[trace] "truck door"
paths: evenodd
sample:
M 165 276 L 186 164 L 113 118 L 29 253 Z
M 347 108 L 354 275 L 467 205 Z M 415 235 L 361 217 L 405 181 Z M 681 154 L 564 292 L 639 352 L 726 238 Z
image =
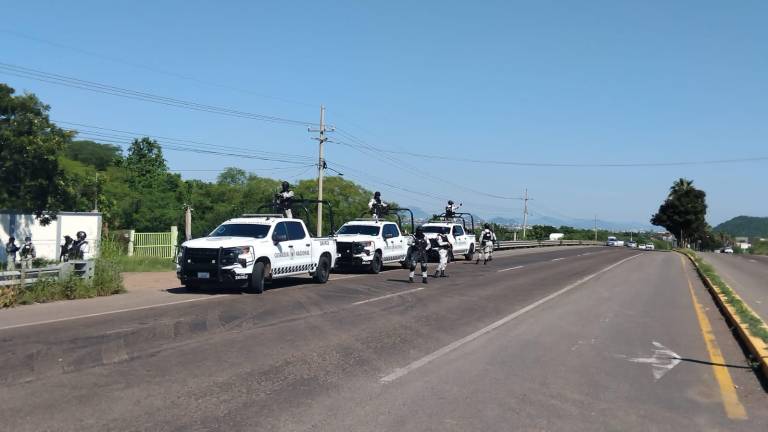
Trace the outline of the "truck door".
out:
M 468 242 L 463 229 L 462 225 L 454 225 L 452 230 L 452 234 L 454 239 L 454 254 L 456 255 L 466 252 L 468 248 Z
M 273 229 L 272 238 L 274 244 L 272 257 L 270 257 L 272 262 L 272 275 L 278 277 L 286 273 L 287 268 L 289 267 L 290 259 L 291 244 L 289 240 L 286 224 L 285 222 L 278 222 Z
M 385 224 L 382 231 L 382 235 L 386 244 L 386 247 L 384 253 L 384 260 L 387 261 L 403 260 L 405 258 L 407 245 L 396 224 Z
M 290 269 L 289 273 L 302 272 L 310 272 L 312 261 L 312 255 L 311 250 L 312 244 L 311 239 L 307 234 L 303 224 L 297 221 L 285 221 L 288 234 L 289 244 L 291 251 Z

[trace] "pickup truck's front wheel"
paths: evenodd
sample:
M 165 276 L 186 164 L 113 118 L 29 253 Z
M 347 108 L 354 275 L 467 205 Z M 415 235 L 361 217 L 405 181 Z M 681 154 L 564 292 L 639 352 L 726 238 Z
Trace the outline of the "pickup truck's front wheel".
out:
M 254 265 L 251 277 L 247 289 L 249 293 L 259 294 L 263 293 L 264 289 L 264 278 L 265 264 L 262 262 L 256 262 Z
M 326 256 L 321 256 L 319 260 L 318 265 L 313 276 L 313 278 L 316 283 L 323 284 L 327 282 L 329 278 L 330 268 L 330 259 Z
M 474 245 L 471 245 L 467 253 L 466 255 L 465 253 L 465 260 L 468 261 L 472 261 L 474 257 L 475 249 Z
M 373 274 L 377 274 L 381 272 L 383 265 L 382 257 L 380 252 L 377 251 L 374 255 L 373 259 L 370 265 L 369 271 Z

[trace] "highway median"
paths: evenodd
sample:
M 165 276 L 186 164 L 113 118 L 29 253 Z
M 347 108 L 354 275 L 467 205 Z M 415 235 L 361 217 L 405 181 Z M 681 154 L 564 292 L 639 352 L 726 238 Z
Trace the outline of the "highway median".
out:
M 765 377 L 768 378 L 768 326 L 717 273 L 711 265 L 703 261 L 694 251 L 687 250 L 676 250 L 689 258 L 696 268 L 697 272 L 717 304 L 719 309 L 736 331 L 736 335 L 751 354 Z

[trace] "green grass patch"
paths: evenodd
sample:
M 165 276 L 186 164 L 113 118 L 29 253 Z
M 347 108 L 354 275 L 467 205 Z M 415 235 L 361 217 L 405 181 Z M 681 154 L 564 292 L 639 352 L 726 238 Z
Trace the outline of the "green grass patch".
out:
M 732 306 L 741 321 L 747 325 L 749 331 L 752 335 L 761 339 L 768 344 L 768 329 L 761 319 L 752 312 L 747 306 L 735 293 L 728 284 L 726 284 L 711 265 L 705 262 L 694 252 L 688 249 L 684 249 L 680 251 L 693 258 L 700 270 L 713 284 L 718 292 L 725 297 L 725 302 Z
M 94 261 L 94 276 L 90 281 L 73 276 L 61 281 L 56 278 L 43 278 L 29 285 L 23 286 L 19 285 L 10 287 L 0 290 L 0 307 L 9 307 L 36 303 L 97 297 L 125 292 L 120 275 L 120 268 L 114 260 L 105 258 L 99 258 Z
M 175 271 L 175 262 L 171 259 L 152 257 L 120 256 L 115 259 L 117 264 L 122 272 L 142 272 L 165 271 Z

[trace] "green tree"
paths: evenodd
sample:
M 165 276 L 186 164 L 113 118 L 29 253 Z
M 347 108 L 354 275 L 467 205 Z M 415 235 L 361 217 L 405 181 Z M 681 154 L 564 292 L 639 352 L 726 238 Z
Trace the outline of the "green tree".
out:
M 693 181 L 681 178 L 674 183 L 665 201 L 660 206 L 658 211 L 651 219 L 651 223 L 665 228 L 678 237 L 682 246 L 706 239 L 709 233 L 709 227 L 705 220 L 707 207 L 706 200 L 706 193 L 693 186 Z
M 97 143 L 89 140 L 79 140 L 68 143 L 65 149 L 65 156 L 70 159 L 84 164 L 94 166 L 98 171 L 103 171 L 121 157 L 121 151 L 120 147 L 113 145 Z
M 65 193 L 65 181 L 62 177 L 59 165 L 59 157 L 62 153 L 66 144 L 71 138 L 71 134 L 57 127 L 49 119 L 48 114 L 50 107 L 44 104 L 33 94 L 14 96 L 15 90 L 7 85 L 0 83 L 0 182 L 3 186 L 0 190 L 0 202 L 4 207 L 26 212 L 32 212 L 45 223 L 58 211 L 64 209 Z
M 134 140 L 129 148 L 127 157 L 119 163 L 128 170 L 130 177 L 129 182 L 134 186 L 145 186 L 152 187 L 157 185 L 162 182 L 168 173 L 166 162 L 162 153 L 162 149 L 158 142 L 147 137 Z
M 245 185 L 248 179 L 248 176 L 245 170 L 239 168 L 233 167 L 228 167 L 218 175 L 217 179 L 217 183 L 226 185 L 235 186 L 241 186 Z

